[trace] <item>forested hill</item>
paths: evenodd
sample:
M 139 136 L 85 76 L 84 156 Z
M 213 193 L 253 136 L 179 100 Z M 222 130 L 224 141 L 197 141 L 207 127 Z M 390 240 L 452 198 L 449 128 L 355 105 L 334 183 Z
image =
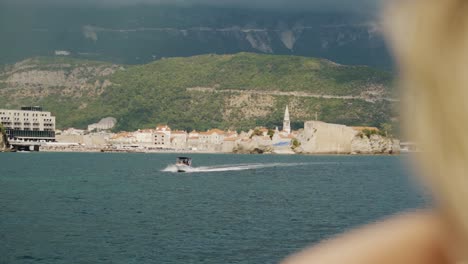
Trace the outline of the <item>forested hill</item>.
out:
M 17 108 L 23 105 L 41 105 L 58 117 L 58 128 L 85 126 L 107 116 L 118 118 L 118 130 L 130 130 L 154 126 L 159 123 L 167 123 L 174 128 L 203 130 L 212 127 L 240 129 L 261 125 L 272 127 L 281 125 L 285 106 L 289 105 L 293 126 L 301 127 L 303 121 L 314 119 L 316 114 L 323 121 L 353 125 L 364 125 L 379 126 L 392 120 L 393 91 L 391 87 L 392 77 L 390 73 L 363 66 L 343 66 L 327 60 L 293 56 L 263 55 L 248 53 L 241 53 L 233 55 L 205 55 L 183 58 L 161 59 L 145 65 L 132 66 L 74 59 L 67 57 L 52 57 L 32 58 L 4 68 L 0 74 L 0 108 Z

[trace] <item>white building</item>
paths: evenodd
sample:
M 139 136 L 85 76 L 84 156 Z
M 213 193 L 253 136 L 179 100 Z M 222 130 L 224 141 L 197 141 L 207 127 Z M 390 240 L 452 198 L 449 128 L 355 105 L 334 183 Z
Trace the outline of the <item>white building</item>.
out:
M 32 141 L 55 141 L 55 131 L 56 121 L 54 116 L 49 112 L 42 111 L 41 107 L 36 106 L 34 107 L 22 107 L 21 110 L 16 110 L 0 109 L 0 122 L 5 127 L 9 140 Z
M 289 135 L 291 133 L 290 118 L 288 106 L 286 106 L 284 118 L 283 123 L 283 132 Z
M 198 148 L 199 150 L 212 151 L 221 151 L 223 143 L 225 136 L 225 132 L 219 129 L 212 129 L 205 132 L 200 132 L 199 135 L 199 141 Z
M 219 129 L 212 129 L 205 132 L 203 132 L 199 133 L 200 143 L 205 144 L 210 144 L 219 145 L 223 143 L 225 132 Z
M 195 131 L 190 132 L 188 135 L 187 143 L 187 147 L 193 150 L 197 150 L 199 145 L 199 136 L 200 136 L 198 132 L 194 130 Z
M 154 145 L 159 148 L 170 148 L 171 146 L 171 130 L 169 126 L 165 125 L 158 125 L 156 128 L 154 135 Z
M 109 143 L 114 144 L 126 145 L 133 144 L 137 143 L 137 140 L 134 134 L 135 133 L 127 132 L 119 132 L 121 133 L 114 134 L 108 141 Z
M 171 144 L 172 148 L 177 149 L 186 149 L 187 147 L 187 145 L 188 135 L 186 131 L 172 131 L 171 134 Z
M 142 130 L 139 130 L 133 133 L 133 135 L 135 138 L 137 143 L 144 145 L 149 145 L 153 144 L 154 135 L 155 131 L 151 129 L 146 129 Z

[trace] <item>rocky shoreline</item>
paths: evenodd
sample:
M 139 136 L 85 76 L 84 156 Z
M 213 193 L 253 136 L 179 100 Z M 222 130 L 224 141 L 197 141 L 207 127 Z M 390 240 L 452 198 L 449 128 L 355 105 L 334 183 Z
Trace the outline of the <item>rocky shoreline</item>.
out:
M 6 138 L 4 133 L 0 129 L 0 152 L 9 152 L 8 143 L 6 142 Z
M 399 155 L 401 152 L 394 153 L 384 152 L 386 153 L 366 152 L 340 153 L 341 152 L 329 152 L 311 153 L 296 151 L 298 152 L 290 151 L 278 151 L 264 150 L 259 148 L 248 151 L 247 150 L 231 152 L 200 151 L 190 150 L 152 150 L 130 149 L 110 149 L 104 148 L 82 147 L 41 147 L 40 152 L 55 153 L 131 153 L 138 154 L 136 153 L 151 154 L 160 154 L 164 153 L 179 154 L 226 154 L 251 155 L 321 155 L 341 155 L 339 156 L 358 155 L 366 156 L 371 155 L 380 155 L 384 156 L 391 155 Z
M 184 133 L 174 131 L 172 136 L 168 135 L 166 145 L 159 142 L 135 142 L 128 139 L 136 138 L 134 134 L 124 133 L 122 138 L 129 142 L 115 142 L 116 134 L 105 132 L 92 133 L 79 135 L 56 135 L 57 142 L 51 142 L 43 143 L 40 147 L 41 152 L 80 152 L 85 153 L 89 152 L 96 153 L 100 152 L 107 153 L 201 153 L 224 154 L 268 154 L 289 155 L 300 154 L 307 155 L 311 154 L 322 155 L 392 155 L 400 153 L 400 141 L 383 135 L 385 134 L 374 127 L 350 127 L 343 125 L 333 124 L 317 121 L 309 121 L 304 124 L 304 128 L 286 136 L 275 130 L 271 137 L 266 129 L 256 129 L 247 133 L 227 132 L 216 130 L 212 133 L 197 133 L 205 138 L 194 141 Z M 152 139 L 155 134 L 137 130 L 136 136 L 145 135 Z M 8 149 L 3 138 L 0 142 L 0 151 Z M 208 141 L 207 138 L 213 138 L 217 140 Z M 184 137 L 178 141 L 180 135 Z

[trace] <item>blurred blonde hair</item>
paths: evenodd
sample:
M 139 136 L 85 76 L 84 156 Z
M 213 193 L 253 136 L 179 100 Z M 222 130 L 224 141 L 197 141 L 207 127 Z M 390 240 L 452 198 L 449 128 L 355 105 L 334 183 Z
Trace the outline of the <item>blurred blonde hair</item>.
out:
M 402 97 L 402 110 L 403 126 L 407 136 L 419 145 L 422 151 L 415 156 L 424 179 L 432 189 L 437 203 L 443 214 L 453 225 L 454 229 L 466 246 L 468 239 L 468 48 L 468 0 L 407 0 L 405 1 L 393 1 L 384 12 L 384 27 L 393 49 L 399 68 Z

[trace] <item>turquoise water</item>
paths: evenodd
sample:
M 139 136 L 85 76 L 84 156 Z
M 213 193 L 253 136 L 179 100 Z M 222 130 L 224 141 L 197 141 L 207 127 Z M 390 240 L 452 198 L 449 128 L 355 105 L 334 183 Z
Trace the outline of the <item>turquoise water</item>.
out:
M 412 186 L 407 170 L 402 165 L 404 158 L 393 156 L 272 156 L 250 155 L 191 155 L 198 170 L 192 173 L 173 173 L 168 165 L 174 162 L 176 154 L 116 154 L 0 153 L 0 263 L 168 263 L 207 263 L 211 264 L 230 263 L 276 263 L 289 254 L 328 236 L 401 210 L 423 206 L 424 200 Z

